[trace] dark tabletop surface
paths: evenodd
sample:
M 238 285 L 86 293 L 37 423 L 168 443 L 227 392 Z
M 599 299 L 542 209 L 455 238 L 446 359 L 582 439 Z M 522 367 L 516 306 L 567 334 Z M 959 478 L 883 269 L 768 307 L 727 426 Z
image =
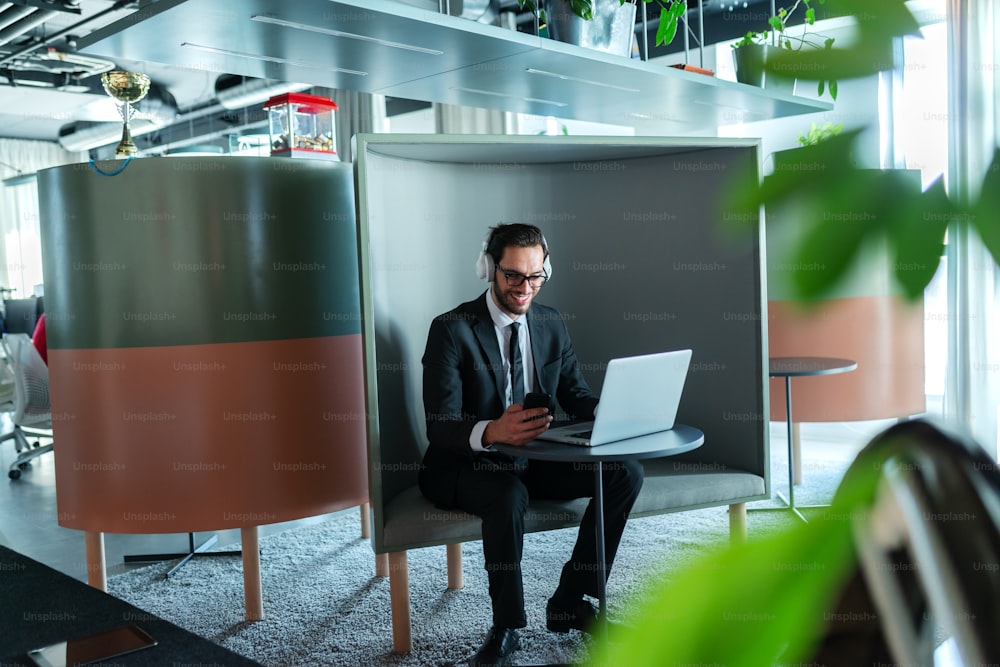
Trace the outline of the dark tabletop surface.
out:
M 688 425 L 676 424 L 672 430 L 592 447 L 566 444 L 541 440 L 536 440 L 523 447 L 498 444 L 493 445 L 497 450 L 510 455 L 531 459 L 574 462 L 603 461 L 656 458 L 684 453 L 700 447 L 704 441 L 704 434 L 698 429 Z
M 857 362 L 849 359 L 821 357 L 773 357 L 769 359 L 769 375 L 775 377 L 782 376 L 809 376 L 841 373 L 851 371 L 857 368 Z
M 0 546 L 0 665 L 31 665 L 26 656 L 29 650 L 57 642 L 86 636 L 128 624 L 138 625 L 157 641 L 158 645 L 100 663 L 128 666 L 224 665 L 228 667 L 259 667 L 259 663 L 243 657 L 171 623 L 10 549 Z

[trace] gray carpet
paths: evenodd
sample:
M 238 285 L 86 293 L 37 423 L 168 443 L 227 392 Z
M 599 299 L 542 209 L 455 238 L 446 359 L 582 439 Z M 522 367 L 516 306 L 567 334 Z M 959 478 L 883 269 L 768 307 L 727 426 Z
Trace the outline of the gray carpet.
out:
M 464 544 L 465 589 L 447 591 L 445 549 L 438 546 L 409 552 L 414 649 L 409 655 L 392 654 L 388 579 L 375 578 L 371 543 L 360 538 L 356 509 L 330 516 L 326 521 L 262 539 L 262 568 L 265 620 L 252 623 L 244 622 L 241 558 L 196 558 L 168 581 L 162 577 L 169 564 L 157 564 L 111 577 L 108 592 L 267 666 L 462 665 L 476 651 L 489 627 L 490 609 L 480 542 Z M 727 508 L 712 508 L 630 521 L 607 589 L 612 617 L 626 617 L 632 600 L 639 598 L 652 578 L 666 577 L 685 561 L 729 541 Z M 544 629 L 544 607 L 575 538 L 575 529 L 527 535 L 523 558 L 528 627 L 521 632 L 522 648 L 516 655 L 517 665 L 561 664 L 579 660 L 587 650 L 586 637 L 575 632 L 561 636 Z M 797 503 L 829 501 L 846 465 L 843 461 L 807 467 L 807 482 L 796 493 Z M 750 513 L 750 536 L 786 526 L 791 519 L 787 512 Z M 774 461 L 775 487 L 782 490 L 788 483 L 783 461 Z

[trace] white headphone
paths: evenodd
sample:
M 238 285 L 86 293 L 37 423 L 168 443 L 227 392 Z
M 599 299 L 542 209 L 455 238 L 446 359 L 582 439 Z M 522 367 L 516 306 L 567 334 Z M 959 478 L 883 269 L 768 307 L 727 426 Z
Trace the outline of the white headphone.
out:
M 490 241 L 491 241 L 496 228 L 491 229 L 483 243 L 475 265 L 476 274 L 479 279 L 484 279 L 488 282 L 492 282 L 495 275 L 495 266 L 493 257 L 487 252 Z M 551 279 L 552 273 L 552 269 L 547 242 L 543 234 L 542 236 L 542 244 L 544 255 L 543 271 L 547 279 Z

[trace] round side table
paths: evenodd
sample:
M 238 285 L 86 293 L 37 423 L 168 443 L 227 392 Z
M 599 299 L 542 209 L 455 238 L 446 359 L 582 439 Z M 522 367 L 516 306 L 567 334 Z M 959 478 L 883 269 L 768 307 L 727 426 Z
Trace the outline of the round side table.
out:
M 855 370 L 858 365 L 856 361 L 839 358 L 801 356 L 803 357 L 774 357 L 769 359 L 769 377 L 783 377 L 785 385 L 789 491 L 787 500 L 779 491 L 777 495 L 786 503 L 786 507 L 778 508 L 753 508 L 752 511 L 765 511 L 773 509 L 789 510 L 805 521 L 804 517 L 796 506 L 794 496 L 793 447 L 793 427 L 791 381 L 792 377 L 800 377 L 839 374 Z

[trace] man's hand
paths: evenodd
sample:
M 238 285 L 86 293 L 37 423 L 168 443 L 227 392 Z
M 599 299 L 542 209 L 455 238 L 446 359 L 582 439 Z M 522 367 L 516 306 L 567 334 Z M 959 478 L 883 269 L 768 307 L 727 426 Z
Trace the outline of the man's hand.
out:
M 546 430 L 554 418 L 548 414 L 548 407 L 524 409 L 522 404 L 513 404 L 497 419 L 490 422 L 483 433 L 483 445 L 487 446 L 494 443 L 502 443 L 515 446 L 524 446 Z

